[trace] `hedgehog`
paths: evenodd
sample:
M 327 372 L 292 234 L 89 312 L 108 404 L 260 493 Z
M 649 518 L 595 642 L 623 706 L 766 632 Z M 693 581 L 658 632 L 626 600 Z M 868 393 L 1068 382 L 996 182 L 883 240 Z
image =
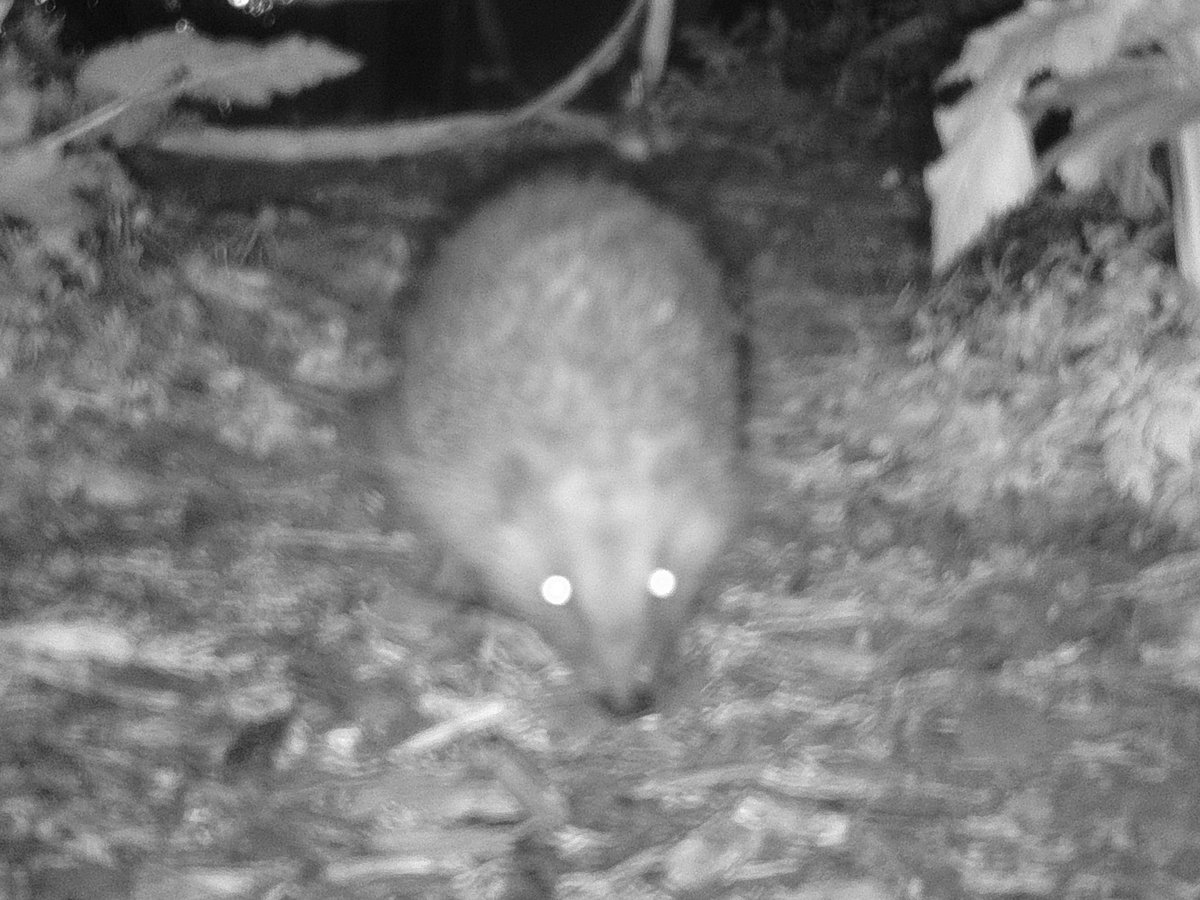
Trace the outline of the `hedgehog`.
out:
M 532 623 L 602 705 L 616 714 L 638 714 L 653 706 L 678 640 L 718 557 L 739 526 L 745 505 L 741 456 L 740 322 L 724 267 L 697 226 L 629 183 L 611 176 L 551 170 L 517 180 L 485 201 L 438 247 L 399 323 L 399 377 L 370 415 L 371 440 L 388 482 L 440 542 L 458 584 L 499 610 Z

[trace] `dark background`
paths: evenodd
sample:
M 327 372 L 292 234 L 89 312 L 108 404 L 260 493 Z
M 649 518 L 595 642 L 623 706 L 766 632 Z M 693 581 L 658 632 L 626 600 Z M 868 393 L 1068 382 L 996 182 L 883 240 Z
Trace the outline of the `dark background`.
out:
M 349 120 L 499 108 L 517 104 L 567 74 L 610 30 L 626 8 L 627 0 L 592 0 L 578 3 L 559 0 L 498 0 L 492 4 L 465 0 L 364 0 L 318 5 L 298 3 L 251 12 L 217 0 L 55 0 L 54 9 L 66 15 L 62 39 L 67 50 L 81 54 L 110 42 L 186 20 L 204 34 L 264 40 L 295 32 L 322 37 L 365 58 L 360 73 L 274 105 L 268 113 L 243 111 L 234 114 L 241 121 L 260 119 L 296 123 L 334 119 Z M 684 0 L 677 13 L 679 21 L 736 20 L 746 3 L 730 0 Z M 619 70 L 595 88 L 584 101 L 601 106 L 613 101 L 624 76 Z

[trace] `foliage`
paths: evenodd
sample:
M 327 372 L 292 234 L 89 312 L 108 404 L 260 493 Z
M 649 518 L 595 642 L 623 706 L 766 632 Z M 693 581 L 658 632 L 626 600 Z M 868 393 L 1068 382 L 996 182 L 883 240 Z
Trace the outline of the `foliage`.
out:
M 149 99 L 165 91 L 168 97 L 180 96 L 208 100 L 224 105 L 266 106 L 277 96 L 296 93 L 330 79 L 349 75 L 359 67 L 355 56 L 316 39 L 292 35 L 265 45 L 243 40 L 216 41 L 191 31 L 169 29 L 110 46 L 88 58 L 78 71 L 76 85 L 84 101 Z
M 1035 487 L 1062 496 L 1070 483 L 1092 496 L 1101 488 L 1131 499 L 1155 525 L 1196 536 L 1200 528 L 1200 304 L 1172 270 L 1125 237 L 1122 227 L 1094 230 L 1083 256 L 1063 256 L 1013 287 L 993 273 L 990 296 L 973 310 L 964 310 L 958 298 L 971 291 L 963 268 L 942 284 L 931 307 L 915 312 L 916 335 L 909 352 L 935 366 L 921 370 L 937 381 L 947 377 L 955 386 L 940 414 L 962 424 L 952 467 L 962 473 L 964 494 L 974 497 L 980 485 L 988 485 L 987 496 L 996 497 L 999 482 L 987 472 L 1001 473 L 1023 495 Z
M 958 101 L 939 110 L 934 121 L 947 153 L 926 171 L 926 185 L 933 202 L 934 269 L 944 269 L 963 248 L 980 235 L 988 220 L 1024 201 L 1047 173 L 1056 172 L 1073 188 L 1093 187 L 1122 155 L 1169 136 L 1200 112 L 1200 95 L 1189 37 L 1200 27 L 1200 7 L 1175 0 L 1091 0 L 1081 3 L 1032 3 L 971 36 L 960 58 L 939 80 L 944 89 L 963 82 L 970 86 Z M 1070 113 L 1073 133 L 1053 147 L 1041 162 L 1035 157 L 1034 128 L 1050 110 Z
M 127 145 L 162 125 L 174 101 L 182 98 L 252 105 L 266 105 L 274 96 L 296 92 L 324 80 L 349 73 L 358 65 L 353 57 L 322 43 L 295 37 L 265 45 L 208 39 L 189 31 L 163 31 L 97 51 L 82 63 L 72 83 L 58 73 L 67 67 L 40 66 L 21 52 L 21 45 L 51 46 L 55 27 L 37 15 L 26 15 L 15 27 L 32 36 L 27 42 L 8 41 L 0 52 L 0 136 L 0 214 L 32 225 L 49 267 L 64 263 L 72 273 L 87 280 L 94 267 L 80 245 L 110 210 L 130 206 L 134 195 L 111 153 L 97 146 L 97 138 Z

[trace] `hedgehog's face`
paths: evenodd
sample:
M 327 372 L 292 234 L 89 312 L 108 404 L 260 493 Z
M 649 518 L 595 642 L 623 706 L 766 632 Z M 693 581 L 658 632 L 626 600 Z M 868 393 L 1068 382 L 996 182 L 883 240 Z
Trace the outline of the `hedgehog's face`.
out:
M 496 535 L 497 545 L 486 569 L 493 573 L 492 593 L 511 610 L 530 620 L 577 671 L 587 689 L 609 710 L 622 715 L 645 711 L 651 704 L 680 630 L 691 613 L 710 564 L 723 547 L 736 514 L 721 498 L 685 488 L 598 480 L 579 469 L 512 504 Z

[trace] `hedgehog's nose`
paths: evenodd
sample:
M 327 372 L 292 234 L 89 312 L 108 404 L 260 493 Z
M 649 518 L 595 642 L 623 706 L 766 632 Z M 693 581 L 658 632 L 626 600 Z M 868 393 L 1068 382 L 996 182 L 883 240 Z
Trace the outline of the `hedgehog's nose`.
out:
M 651 686 L 638 684 L 631 686 L 628 690 L 616 691 L 610 690 L 600 693 L 597 697 L 599 704 L 610 714 L 621 717 L 634 717 L 645 713 L 653 708 L 655 701 L 655 692 Z

